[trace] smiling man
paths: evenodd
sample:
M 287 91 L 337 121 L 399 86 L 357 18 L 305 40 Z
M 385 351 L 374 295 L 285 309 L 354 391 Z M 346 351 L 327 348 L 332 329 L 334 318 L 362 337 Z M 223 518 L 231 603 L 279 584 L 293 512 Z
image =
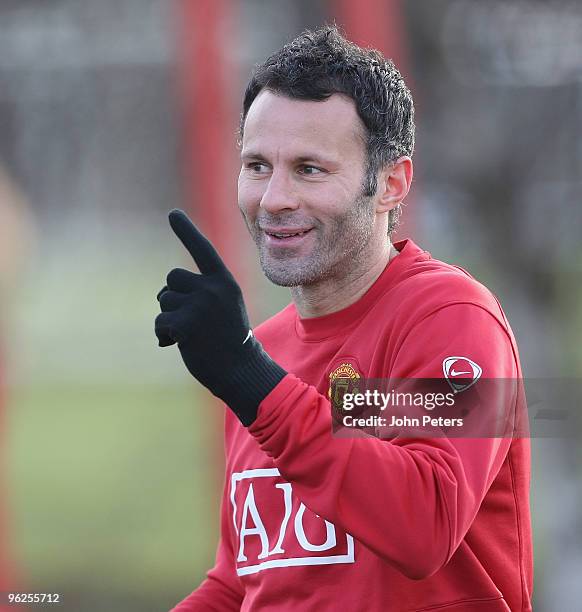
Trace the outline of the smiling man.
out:
M 458 395 L 491 379 L 519 380 L 521 373 L 514 336 L 496 298 L 463 270 L 436 260 L 408 239 L 392 245 L 391 236 L 412 180 L 414 118 L 412 98 L 396 67 L 377 52 L 356 47 L 330 26 L 299 36 L 256 68 L 246 91 L 241 120 L 241 169 L 239 179 L 239 206 L 258 251 L 263 272 L 275 284 L 291 287 L 292 304 L 252 331 L 240 289 L 214 249 L 180 210 L 170 212 L 170 225 L 191 254 L 201 273 L 172 269 L 159 296 L 161 311 L 155 326 L 160 346 L 177 344 L 188 371 L 227 405 L 225 438 L 227 458 L 219 543 L 215 565 L 204 582 L 176 607 L 175 611 L 293 610 L 408 611 L 433 610 L 531 611 L 532 559 L 529 507 L 529 443 L 524 437 L 333 436 L 333 383 L 339 380 L 378 379 L 396 380 L 439 379 Z M 515 411 L 518 400 L 510 385 L 498 397 L 508 412 Z
M 249 106 L 243 127 L 242 167 L 239 179 L 239 206 L 259 250 L 261 265 L 267 277 L 276 284 L 290 287 L 296 307 L 302 316 L 315 316 L 339 310 L 357 300 L 371 285 L 396 253 L 388 239 L 390 211 L 400 204 L 408 192 L 412 176 L 412 162 L 408 155 L 400 156 L 381 169 L 372 169 L 374 188 L 367 185 L 367 136 L 353 101 L 346 94 L 334 93 L 320 101 L 295 99 L 264 87 Z M 412 154 L 412 106 L 410 106 L 406 150 Z M 386 188 L 377 190 L 378 182 Z

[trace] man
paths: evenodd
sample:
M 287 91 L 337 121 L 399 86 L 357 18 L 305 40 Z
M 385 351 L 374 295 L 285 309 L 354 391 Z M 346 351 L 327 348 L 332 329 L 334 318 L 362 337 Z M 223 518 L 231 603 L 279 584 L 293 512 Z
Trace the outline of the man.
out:
M 532 562 L 529 504 L 529 446 L 526 438 L 332 436 L 331 383 L 339 377 L 402 380 L 446 378 L 453 389 L 462 374 L 466 386 L 483 384 L 483 379 L 519 379 L 520 368 L 515 340 L 499 304 L 492 294 L 459 268 L 437 261 L 408 239 L 392 245 L 390 237 L 411 184 L 414 128 L 412 97 L 395 66 L 378 53 L 351 45 L 332 26 L 306 32 L 256 68 L 246 91 L 241 122 L 242 166 L 239 179 L 239 207 L 259 251 L 261 266 L 271 282 L 291 288 L 293 303 L 255 330 L 250 329 L 240 289 L 214 249 L 180 210 L 170 212 L 170 224 L 198 264 L 200 274 L 174 269 L 158 296 L 162 312 L 155 321 L 160 347 L 177 343 L 188 371 L 228 406 L 226 421 L 226 475 L 216 564 L 200 587 L 176 607 L 176 611 L 213 610 L 456 610 L 531 610 Z M 502 401 L 513 406 L 516 397 L 508 393 Z

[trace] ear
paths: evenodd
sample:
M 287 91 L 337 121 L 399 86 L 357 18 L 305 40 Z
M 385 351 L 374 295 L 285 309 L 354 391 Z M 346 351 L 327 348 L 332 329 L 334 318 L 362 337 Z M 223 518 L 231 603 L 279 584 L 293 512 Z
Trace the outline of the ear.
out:
M 376 195 L 376 212 L 381 213 L 390 211 L 399 205 L 406 197 L 410 189 L 413 175 L 413 164 L 411 158 L 407 156 L 402 156 L 395 161 L 383 167 L 378 176 L 378 191 Z

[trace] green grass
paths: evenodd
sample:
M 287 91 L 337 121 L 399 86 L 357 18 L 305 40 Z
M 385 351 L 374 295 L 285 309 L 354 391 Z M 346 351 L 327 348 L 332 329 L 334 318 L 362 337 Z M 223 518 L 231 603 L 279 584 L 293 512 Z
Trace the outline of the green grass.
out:
M 33 590 L 42 587 L 73 594 L 77 601 L 73 608 L 87 610 L 161 610 L 197 585 L 214 557 L 221 471 L 221 418 L 215 405 L 207 405 L 207 396 L 191 385 L 165 386 L 89 386 L 65 384 L 12 390 L 8 413 L 8 474 L 14 543 L 24 566 L 26 581 Z

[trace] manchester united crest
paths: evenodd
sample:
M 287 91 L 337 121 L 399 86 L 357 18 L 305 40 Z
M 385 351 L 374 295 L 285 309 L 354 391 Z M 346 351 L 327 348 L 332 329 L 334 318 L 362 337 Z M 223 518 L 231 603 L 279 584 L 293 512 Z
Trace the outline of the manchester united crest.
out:
M 332 410 L 335 418 L 340 421 L 344 415 L 343 404 L 343 395 L 347 392 L 354 393 L 358 393 L 358 382 L 361 378 L 361 375 L 351 363 L 347 362 L 343 362 L 329 373 L 330 384 L 328 392 L 328 396 L 332 406 Z M 350 414 L 354 414 L 353 409 Z

